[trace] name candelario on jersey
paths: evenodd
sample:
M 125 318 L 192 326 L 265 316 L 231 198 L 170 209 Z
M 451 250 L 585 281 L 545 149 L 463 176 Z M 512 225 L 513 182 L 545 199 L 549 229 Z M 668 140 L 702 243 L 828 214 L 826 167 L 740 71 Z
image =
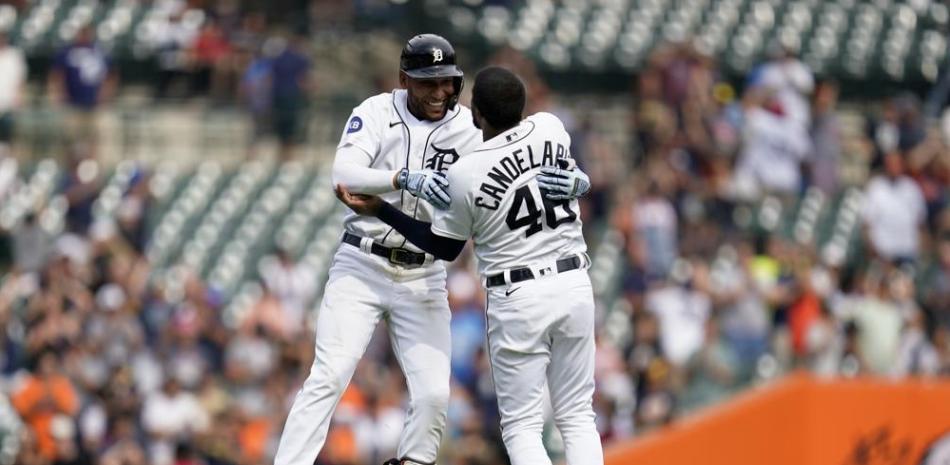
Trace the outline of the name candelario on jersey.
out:
M 564 158 L 567 152 L 565 147 L 561 144 L 557 144 L 550 141 L 545 141 L 543 151 L 539 156 L 534 153 L 530 145 L 516 149 L 511 154 L 504 157 L 486 173 L 489 180 L 480 184 L 479 191 L 486 194 L 477 196 L 474 202 L 475 206 L 492 210 L 497 210 L 509 186 L 522 175 L 530 170 L 544 166 L 555 166 L 556 159 Z

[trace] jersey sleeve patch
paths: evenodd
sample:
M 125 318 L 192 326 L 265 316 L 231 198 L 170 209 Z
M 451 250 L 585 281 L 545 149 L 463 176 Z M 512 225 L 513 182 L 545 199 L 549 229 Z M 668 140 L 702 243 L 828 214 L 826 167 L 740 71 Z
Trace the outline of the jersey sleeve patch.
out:
M 353 116 L 350 120 L 347 125 L 347 132 L 348 134 L 357 132 L 361 130 L 363 126 L 363 120 L 358 116 Z

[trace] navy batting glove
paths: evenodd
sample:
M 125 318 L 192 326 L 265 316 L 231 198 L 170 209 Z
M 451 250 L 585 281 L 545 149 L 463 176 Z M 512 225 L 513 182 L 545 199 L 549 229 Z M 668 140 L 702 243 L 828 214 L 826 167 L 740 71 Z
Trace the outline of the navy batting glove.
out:
M 410 171 L 404 168 L 397 177 L 397 187 L 406 190 L 415 196 L 427 201 L 435 207 L 444 210 L 448 208 L 450 204 L 450 197 L 447 192 L 448 186 L 448 182 L 445 174 L 439 171 L 427 169 L 416 171 Z
M 545 197 L 551 200 L 563 200 L 568 199 L 573 200 L 583 195 L 589 191 L 590 187 L 590 181 L 588 176 L 584 172 L 577 169 L 570 170 L 545 166 L 540 169 L 541 172 L 535 177 L 539 187 Z

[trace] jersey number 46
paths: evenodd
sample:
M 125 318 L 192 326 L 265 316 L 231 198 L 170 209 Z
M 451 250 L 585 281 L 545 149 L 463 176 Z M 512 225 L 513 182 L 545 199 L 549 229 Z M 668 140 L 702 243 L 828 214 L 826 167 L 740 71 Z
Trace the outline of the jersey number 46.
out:
M 543 213 L 547 227 L 554 230 L 560 225 L 573 222 L 577 219 L 577 215 L 570 207 L 570 200 L 548 200 L 542 195 L 542 206 L 543 210 L 538 208 L 535 197 L 527 184 L 515 190 L 512 205 L 506 217 L 506 225 L 513 231 L 520 228 L 527 227 L 525 234 L 527 238 L 543 229 L 541 218 Z M 556 208 L 561 207 L 567 215 L 559 218 Z M 526 213 L 518 218 L 522 208 L 524 204 Z

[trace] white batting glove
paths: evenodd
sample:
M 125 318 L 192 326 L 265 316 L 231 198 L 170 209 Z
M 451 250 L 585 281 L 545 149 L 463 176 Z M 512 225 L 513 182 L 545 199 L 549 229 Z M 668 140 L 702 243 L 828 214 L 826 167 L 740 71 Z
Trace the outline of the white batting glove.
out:
M 396 183 L 398 188 L 406 190 L 415 196 L 427 201 L 435 207 L 442 210 L 448 209 L 451 200 L 448 194 L 447 189 L 449 185 L 445 174 L 440 171 L 427 169 L 416 171 L 410 171 L 404 168 L 396 177 Z
M 563 200 L 568 199 L 573 200 L 583 195 L 589 191 L 590 187 L 590 182 L 589 178 L 583 171 L 576 169 L 572 159 L 568 161 L 564 160 L 558 160 L 561 167 L 551 167 L 549 166 L 541 167 L 540 172 L 536 177 L 540 190 L 545 197 L 551 200 Z

